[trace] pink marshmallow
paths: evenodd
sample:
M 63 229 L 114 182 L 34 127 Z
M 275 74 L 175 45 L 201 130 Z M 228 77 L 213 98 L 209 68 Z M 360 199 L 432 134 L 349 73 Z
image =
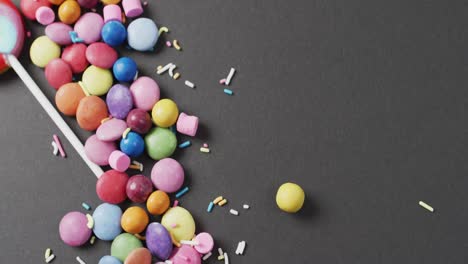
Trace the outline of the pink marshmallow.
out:
M 107 21 L 115 20 L 121 22 L 122 22 L 122 14 L 120 6 L 113 4 L 109 5 L 106 5 L 103 10 L 104 22 L 105 23 L 109 22 Z
M 179 116 L 177 123 L 177 131 L 180 133 L 191 136 L 195 136 L 197 131 L 199 122 L 199 118 L 195 116 L 190 116 L 182 112 Z
M 55 18 L 55 14 L 53 10 L 50 7 L 44 6 L 37 8 L 35 15 L 37 21 L 41 24 L 46 26 L 54 22 Z
M 142 5 L 140 0 L 123 0 L 122 3 L 123 8 L 126 16 L 129 17 L 136 17 L 142 14 L 143 12 L 143 10 Z
M 117 171 L 122 172 L 126 171 L 129 168 L 130 164 L 130 158 L 124 153 L 120 151 L 116 150 L 114 151 L 113 151 L 109 157 L 109 163 L 110 167 Z

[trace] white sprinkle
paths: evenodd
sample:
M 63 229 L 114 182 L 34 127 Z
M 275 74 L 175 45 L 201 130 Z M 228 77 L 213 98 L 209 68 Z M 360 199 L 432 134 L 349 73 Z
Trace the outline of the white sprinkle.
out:
M 250 208 L 251 207 L 247 204 L 244 204 L 243 207 L 243 209 L 247 209 L 246 210 Z
M 165 263 L 168 264 L 172 264 L 172 261 L 170 260 L 166 260 Z
M 49 248 L 47 248 L 45 252 L 44 257 L 46 260 L 51 254 L 51 249 Z
M 143 164 L 137 161 L 132 161 L 132 164 L 136 165 L 140 165 Z
M 53 149 L 53 153 L 56 157 L 58 154 L 58 147 L 55 142 L 56 141 L 52 141 L 51 145 L 52 145 Z
M 213 254 L 210 252 L 208 253 L 203 256 L 203 260 L 206 260 Z
M 174 70 L 175 70 L 177 66 L 174 64 L 173 63 L 169 69 L 169 73 L 170 77 L 174 77 Z
M 239 252 L 241 256 L 242 254 L 243 256 L 245 248 L 246 244 L 246 242 L 244 241 L 241 242 L 242 244 Z
M 419 201 L 419 205 L 431 212 L 434 212 L 434 208 L 422 201 Z
M 185 81 L 185 85 L 191 88 L 195 88 L 195 84 L 187 80 Z
M 163 67 L 158 70 L 157 73 L 158 74 L 160 75 L 168 70 L 172 67 L 174 66 L 175 69 L 175 65 L 173 63 L 169 63 L 167 64 Z
M 49 257 L 48 255 L 48 259 L 47 257 L 45 261 L 47 262 L 45 263 L 50 263 L 51 262 L 55 259 L 55 255 L 53 254 L 52 253 Z
M 191 245 L 191 246 L 195 246 L 199 245 L 198 241 L 184 240 L 180 240 L 180 244 Z
M 229 264 L 229 259 L 227 253 L 224 253 L 224 262 L 225 264 Z
M 240 250 L 241 248 L 242 242 L 239 242 L 236 249 L 235 254 L 238 255 L 240 254 Z
M 229 212 L 233 215 L 237 215 L 235 216 L 239 215 L 238 211 L 233 209 L 229 209 L 231 210 Z
M 222 248 L 218 248 L 218 252 L 220 256 L 224 254 Z
M 76 260 L 81 264 L 87 264 L 78 256 L 77 255 Z
M 231 68 L 228 76 L 226 79 L 226 80 L 225 84 L 228 85 L 230 85 L 231 80 L 234 75 L 236 70 L 233 68 Z

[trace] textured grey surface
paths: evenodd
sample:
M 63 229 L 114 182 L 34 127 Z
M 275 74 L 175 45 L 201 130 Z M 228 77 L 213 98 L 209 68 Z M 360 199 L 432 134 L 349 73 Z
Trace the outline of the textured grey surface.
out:
M 181 204 L 193 213 L 199 231 L 206 230 L 213 234 L 218 244 L 230 253 L 232 263 L 465 263 L 468 256 L 467 222 L 468 146 L 467 106 L 468 100 L 468 19 L 468 5 L 463 1 L 403 1 L 359 0 L 289 1 L 273 0 L 239 1 L 230 0 L 180 1 L 150 0 L 145 15 L 170 28 L 169 39 L 178 38 L 185 51 L 163 48 L 152 54 L 123 51 L 137 60 L 142 73 L 156 78 L 162 89 L 163 96 L 173 98 L 183 110 L 199 116 L 203 127 L 193 146 L 176 154 L 186 170 L 191 191 L 181 199 Z M 100 256 L 108 253 L 110 244 L 99 241 L 94 247 L 76 249 L 63 246 L 58 237 L 58 222 L 67 211 L 81 210 L 80 203 L 86 201 L 95 207 L 99 202 L 95 192 L 95 178 L 62 136 L 69 157 L 64 160 L 51 154 L 51 135 L 59 131 L 14 74 L 10 72 L 0 77 L 0 139 L 2 150 L 0 157 L 0 263 L 41 263 L 45 247 L 52 247 L 57 257 L 55 263 L 73 263 L 77 254 L 89 263 L 97 263 Z M 275 206 L 274 198 L 277 186 L 284 181 L 293 181 L 303 185 L 308 197 L 304 210 L 296 215 L 283 214 Z M 179 64 L 182 79 L 177 81 L 153 73 L 155 66 L 172 62 Z M 226 75 L 232 65 L 239 70 L 231 84 L 236 96 L 226 96 L 217 82 Z M 229 205 L 210 214 L 205 213 L 207 202 L 219 193 L 229 198 Z M 41 69 L 27 65 L 28 69 L 49 97 L 53 98 L 54 91 L 47 86 Z M 239 240 L 247 240 L 246 256 L 233 256 Z M 420 199 L 436 207 L 436 212 L 432 214 L 417 206 Z M 197 148 L 206 140 L 214 151 L 208 155 L 201 154 Z M 79 130 L 74 120 L 66 119 L 83 140 L 89 135 Z M 43 33 L 42 27 L 28 23 L 35 37 Z M 198 87 L 193 90 L 183 85 L 185 78 L 194 81 Z M 230 207 L 240 210 L 240 217 L 227 214 Z M 244 202 L 251 205 L 249 212 L 239 209 Z M 28 65 L 27 47 L 21 60 Z M 147 160 L 146 175 L 152 167 Z

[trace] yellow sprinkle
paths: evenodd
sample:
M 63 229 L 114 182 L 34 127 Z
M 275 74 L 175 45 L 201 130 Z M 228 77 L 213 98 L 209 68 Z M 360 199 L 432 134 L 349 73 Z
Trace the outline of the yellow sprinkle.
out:
M 49 248 L 47 248 L 45 252 L 45 256 L 44 254 L 45 259 L 49 258 L 49 257 L 51 254 L 51 249 Z
M 218 258 L 218 260 L 223 260 L 224 259 L 224 255 L 219 255 Z
M 90 96 L 90 94 L 86 88 L 83 82 L 81 81 L 78 82 L 78 83 L 81 88 L 85 94 L 86 96 Z
M 139 234 L 135 234 L 135 238 L 136 237 L 140 240 L 141 240 L 145 241 L 146 239 L 146 237 Z
M 200 152 L 206 153 L 210 153 L 210 149 L 209 148 L 201 147 L 200 150 Z
M 178 40 L 173 40 L 173 45 L 176 49 L 180 51 L 181 49 L 180 44 L 179 46 Z
M 217 204 L 220 206 L 222 206 L 226 204 L 228 202 L 226 201 L 228 200 L 224 199 Z
M 158 65 L 156 69 L 158 71 L 162 69 L 162 65 Z
M 173 77 L 174 80 L 177 80 L 180 76 L 180 74 L 179 73 L 175 73 Z
M 166 27 L 164 26 L 160 28 L 158 33 L 159 37 L 164 31 L 164 33 L 168 33 L 169 31 L 170 30 Z
M 140 165 L 132 164 L 134 165 L 130 165 L 129 168 L 133 169 L 140 170 Z
M 94 236 L 92 236 L 90 242 L 90 243 L 92 246 L 95 242 L 96 237 Z
M 86 215 L 88 222 L 87 221 L 87 226 L 90 230 L 91 229 L 94 227 L 94 221 L 93 217 L 89 214 Z
M 181 247 L 181 244 L 178 242 L 176 240 L 171 232 L 169 232 L 169 233 L 171 237 L 172 243 L 177 247 Z
M 223 197 L 221 196 L 219 196 L 213 200 L 214 205 L 215 204 L 219 204 L 218 203 L 223 200 Z
M 126 17 L 124 12 L 122 12 L 122 24 L 125 24 L 126 22 Z
M 434 212 L 434 208 L 422 201 L 419 201 L 419 205 L 431 212 Z
M 122 137 L 124 139 L 126 139 L 127 135 L 131 130 L 131 128 L 128 128 L 123 132 Z
M 105 123 L 105 122 L 110 120 L 112 118 L 109 117 L 107 117 L 101 120 L 101 124 Z

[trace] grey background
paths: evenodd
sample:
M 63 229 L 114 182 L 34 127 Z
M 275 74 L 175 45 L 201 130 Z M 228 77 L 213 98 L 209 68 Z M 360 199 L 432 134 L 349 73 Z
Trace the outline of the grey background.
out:
M 202 125 L 192 147 L 178 152 L 175 156 L 184 166 L 191 191 L 179 201 L 191 211 L 197 223 L 197 231 L 207 230 L 215 237 L 217 245 L 228 251 L 234 264 L 247 263 L 465 263 L 468 256 L 467 220 L 468 127 L 467 122 L 468 4 L 464 1 L 299 0 L 295 1 L 269 0 L 244 1 L 224 0 L 188 1 L 150 1 L 145 14 L 172 30 L 163 40 L 177 38 L 183 47 L 183 52 L 161 47 L 151 54 L 123 51 L 138 61 L 142 74 L 154 77 L 161 86 L 163 96 L 175 99 L 181 110 L 200 116 Z M 97 263 L 98 259 L 109 252 L 110 243 L 98 241 L 93 247 L 73 248 L 65 246 L 58 237 L 58 222 L 67 211 L 81 210 L 80 203 L 86 201 L 95 207 L 99 202 L 95 192 L 95 178 L 62 135 L 68 158 L 62 159 L 51 154 L 52 134 L 59 131 L 12 71 L 1 76 L 0 105 L 0 216 L 0 263 L 41 263 L 45 247 L 51 247 L 57 256 L 55 263 L 73 263 L 77 254 L 89 263 Z M 274 198 L 278 186 L 285 181 L 297 182 L 305 189 L 307 196 L 305 207 L 299 214 L 289 215 L 277 210 Z M 27 43 L 21 60 L 51 100 L 55 92 L 46 83 L 42 70 L 29 64 Z M 178 81 L 155 75 L 154 67 L 169 62 L 177 63 L 182 77 Z M 231 86 L 236 95 L 231 97 L 224 94 L 218 80 L 226 76 L 231 66 L 239 69 Z M 229 206 L 205 213 L 207 203 L 220 193 L 229 199 Z M 234 251 L 239 240 L 247 240 L 246 256 L 235 256 Z M 421 199 L 436 207 L 433 215 L 417 205 Z M 204 142 L 209 143 L 213 153 L 204 156 L 197 148 Z M 74 119 L 66 119 L 83 140 L 89 135 L 78 128 Z M 28 22 L 35 38 L 43 33 L 43 28 Z M 193 90 L 183 85 L 185 78 L 194 81 L 198 87 Z M 241 216 L 235 217 L 228 213 L 229 208 L 239 208 Z M 149 175 L 152 163 L 147 159 L 145 174 Z M 252 206 L 248 212 L 241 209 L 243 202 Z M 212 257 L 210 263 L 219 263 Z

